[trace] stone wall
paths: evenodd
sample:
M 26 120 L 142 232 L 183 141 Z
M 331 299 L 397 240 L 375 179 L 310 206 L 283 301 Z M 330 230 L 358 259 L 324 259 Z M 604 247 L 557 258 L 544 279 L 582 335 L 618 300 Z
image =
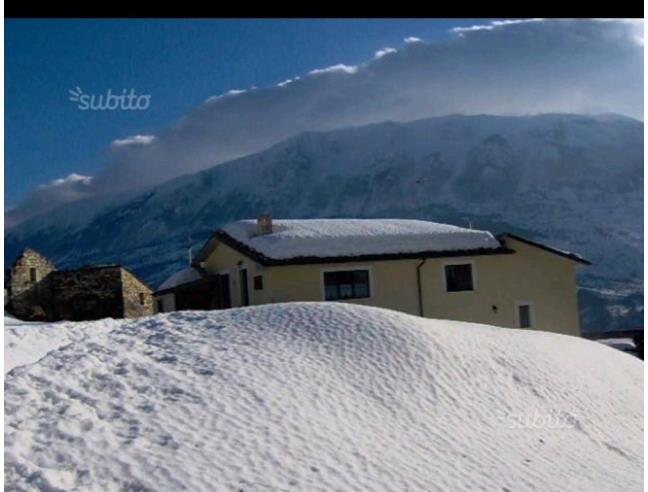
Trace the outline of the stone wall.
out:
M 154 311 L 152 290 L 120 265 L 114 265 L 57 271 L 52 263 L 45 257 L 30 249 L 26 249 L 15 262 L 6 280 L 5 288 L 9 298 L 6 309 L 20 319 L 53 321 L 64 320 L 78 321 L 99 319 L 109 317 L 114 318 L 135 317 L 152 315 Z
M 10 278 L 8 287 L 10 296 L 17 296 L 26 291 L 32 289 L 35 285 L 46 277 L 51 271 L 55 270 L 55 266 L 50 260 L 33 250 L 29 249 L 25 249 L 14 263 L 11 269 Z M 32 280 L 32 268 L 36 278 Z
M 100 319 L 108 317 L 121 319 L 124 315 L 124 303 L 122 295 L 121 276 L 121 267 L 117 266 L 91 267 L 74 270 L 52 272 L 48 278 L 52 295 L 51 300 L 47 308 L 48 319 L 55 320 L 70 320 L 74 321 Z
M 6 285 L 6 294 L 9 299 L 5 301 L 7 310 L 22 319 L 33 320 L 46 320 L 46 305 L 50 298 L 50 292 L 48 282 L 49 275 L 56 270 L 53 263 L 45 257 L 32 249 L 25 249 L 13 264 Z
M 130 318 L 154 315 L 154 302 L 152 290 L 127 270 L 122 268 L 121 271 L 121 277 L 123 297 L 123 306 L 124 304 L 123 317 Z

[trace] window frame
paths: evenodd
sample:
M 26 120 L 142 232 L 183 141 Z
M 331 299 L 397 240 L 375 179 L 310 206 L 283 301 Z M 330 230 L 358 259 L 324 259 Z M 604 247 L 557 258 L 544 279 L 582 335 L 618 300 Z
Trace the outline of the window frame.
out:
M 341 302 L 361 300 L 369 300 L 374 298 L 375 289 L 375 285 L 373 277 L 373 271 L 371 266 L 359 265 L 347 265 L 347 266 L 324 268 L 320 270 L 320 281 L 321 299 L 326 302 Z M 368 279 L 369 295 L 364 297 L 357 297 L 343 298 L 332 300 L 327 300 L 326 297 L 325 273 L 342 272 L 351 272 L 353 271 L 366 271 L 368 274 Z
M 532 301 L 515 301 L 515 316 L 517 321 L 516 328 L 519 329 L 536 329 L 535 303 Z M 520 307 L 527 306 L 529 307 L 529 327 L 522 327 L 521 324 Z
M 476 292 L 477 290 L 477 279 L 475 261 L 476 260 L 471 259 L 467 260 L 457 260 L 447 261 L 443 262 L 442 267 L 442 276 L 443 292 L 453 294 L 458 294 Z M 462 290 L 456 291 L 448 290 L 447 278 L 446 271 L 446 266 L 457 266 L 460 265 L 471 265 L 472 290 Z

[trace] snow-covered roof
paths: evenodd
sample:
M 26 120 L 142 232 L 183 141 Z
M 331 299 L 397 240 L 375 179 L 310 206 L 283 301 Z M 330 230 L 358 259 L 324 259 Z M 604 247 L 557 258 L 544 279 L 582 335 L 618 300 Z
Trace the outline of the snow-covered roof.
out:
M 188 283 L 198 280 L 202 277 L 201 273 L 196 269 L 192 267 L 188 267 L 176 272 L 166 279 L 158 288 L 158 290 L 163 290 L 172 288 Z
M 367 255 L 386 255 L 485 249 L 496 249 L 502 246 L 490 232 L 419 220 L 389 219 L 312 219 L 308 220 L 273 220 L 273 233 L 258 235 L 256 220 L 244 220 L 230 223 L 223 228 L 224 232 L 232 238 L 268 258 L 278 260 L 302 257 L 353 257 Z

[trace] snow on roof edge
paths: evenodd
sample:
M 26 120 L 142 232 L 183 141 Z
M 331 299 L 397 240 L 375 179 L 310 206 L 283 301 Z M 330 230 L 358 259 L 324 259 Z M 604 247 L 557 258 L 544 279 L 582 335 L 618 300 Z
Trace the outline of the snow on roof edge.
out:
M 287 260 L 306 257 L 321 257 L 325 258 L 409 254 L 452 251 L 485 250 L 495 250 L 501 248 L 501 243 L 491 232 L 426 221 L 406 219 L 315 219 L 293 220 L 278 219 L 273 221 L 273 233 L 258 235 L 255 220 L 242 220 L 229 223 L 219 230 L 231 238 L 267 258 L 273 260 Z

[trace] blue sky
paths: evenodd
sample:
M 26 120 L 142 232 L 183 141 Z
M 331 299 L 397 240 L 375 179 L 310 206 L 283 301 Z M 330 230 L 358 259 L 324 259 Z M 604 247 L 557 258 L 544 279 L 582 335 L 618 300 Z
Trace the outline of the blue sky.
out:
M 354 64 L 369 59 L 380 47 L 401 44 L 404 37 L 415 36 L 431 41 L 449 38 L 451 27 L 483 22 L 483 20 L 287 20 L 283 21 L 249 20 L 5 20 L 5 205 L 12 205 L 30 189 L 70 173 L 93 174 L 106 163 L 105 149 L 111 141 L 133 134 L 147 134 L 169 125 L 210 96 L 232 89 L 271 85 L 313 69 L 341 63 Z M 87 94 L 104 94 L 108 90 L 135 89 L 137 94 L 151 94 L 151 103 L 147 111 L 81 111 L 69 99 L 68 91 L 77 85 Z

